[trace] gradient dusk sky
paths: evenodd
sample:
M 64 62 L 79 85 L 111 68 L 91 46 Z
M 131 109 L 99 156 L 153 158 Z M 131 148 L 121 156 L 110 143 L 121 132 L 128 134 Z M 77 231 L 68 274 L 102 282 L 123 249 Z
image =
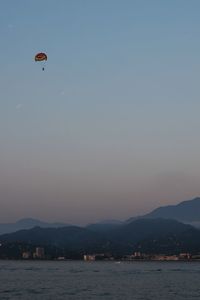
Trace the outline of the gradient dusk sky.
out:
M 24 0 L 0 0 L 0 164 L 0 222 L 10 222 L 25 217 L 33 217 L 48 221 L 61 221 L 77 224 L 84 224 L 106 219 L 124 219 L 148 212 L 161 205 L 174 204 L 200 195 L 200 19 L 200 0 Z M 47 52 L 48 58 L 44 73 L 39 63 L 34 62 L 34 55 L 38 52 Z

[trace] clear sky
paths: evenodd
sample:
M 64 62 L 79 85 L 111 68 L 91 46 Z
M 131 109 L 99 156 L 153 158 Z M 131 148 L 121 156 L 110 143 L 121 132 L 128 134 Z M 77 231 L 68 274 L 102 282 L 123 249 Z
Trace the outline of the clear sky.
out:
M 105 219 L 124 219 L 147 212 L 161 205 L 174 204 L 200 195 L 200 6 L 200 0 L 29 0 L 0 0 L 0 222 L 14 221 L 23 217 L 32 217 L 50 221 L 62 221 L 78 224 L 84 224 Z M 44 73 L 40 64 L 34 61 L 34 55 L 38 52 L 47 52 L 48 58 Z

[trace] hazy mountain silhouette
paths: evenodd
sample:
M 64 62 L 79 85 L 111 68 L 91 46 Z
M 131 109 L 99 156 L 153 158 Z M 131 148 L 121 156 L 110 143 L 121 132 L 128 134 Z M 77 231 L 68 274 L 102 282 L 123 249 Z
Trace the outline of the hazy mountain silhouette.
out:
M 172 219 L 180 221 L 185 223 L 189 223 L 195 226 L 195 227 L 199 227 L 200 225 L 200 197 L 198 197 L 191 200 L 184 201 L 176 205 L 173 205 L 165 206 L 157 208 L 151 212 L 141 217 L 135 218 L 131 218 L 127 221 L 130 222 L 139 218 L 157 218 Z
M 184 224 L 175 220 L 164 219 L 160 219 L 139 219 L 131 222 L 127 224 L 121 226 L 107 233 L 107 238 L 121 251 L 126 252 L 131 250 L 135 248 L 135 245 L 141 241 L 151 239 L 155 240 L 159 238 L 172 235 L 177 235 L 186 232 L 190 230 L 196 230 L 190 225 Z M 200 230 L 199 232 L 199 238 L 200 236 Z
M 21 230 L 15 233 L 5 234 L 0 236 L 0 241 L 4 243 L 5 242 L 13 243 L 18 242 L 40 246 L 54 246 L 54 247 L 67 249 L 67 251 L 78 251 L 81 253 L 95 253 L 110 252 L 116 254 L 130 254 L 136 249 L 138 249 L 138 243 L 142 243 L 146 241 L 145 247 L 142 248 L 148 248 L 148 240 L 151 246 L 151 241 L 156 241 L 164 239 L 168 248 L 172 251 L 177 251 L 176 245 L 173 241 L 173 237 L 179 237 L 179 243 L 190 245 L 194 236 L 200 241 L 200 231 L 187 224 L 183 224 L 175 220 L 157 219 L 140 219 L 127 224 L 122 225 L 114 229 L 111 229 L 105 232 L 96 232 L 87 228 L 83 228 L 76 226 L 71 226 L 59 228 L 43 228 L 37 227 L 27 230 Z M 157 244 L 157 249 L 159 249 L 159 244 Z
M 134 221 L 142 218 L 149 219 L 149 218 L 154 219 L 160 218 L 167 219 L 172 219 L 180 221 L 184 223 L 188 223 L 198 228 L 200 227 L 200 197 L 194 198 L 196 199 L 181 202 L 177 205 L 170 205 L 157 208 L 151 212 L 143 216 L 133 217 L 124 222 L 116 220 L 109 220 L 87 225 L 85 228 L 95 232 L 104 233 L 112 231 L 110 230 L 120 229 L 121 226 L 126 225 Z M 50 223 L 31 218 L 26 218 L 18 221 L 14 223 L 0 223 L 0 234 L 10 233 L 15 232 L 19 230 L 26 229 L 30 229 L 34 227 L 38 226 L 42 228 L 55 228 L 59 227 L 72 226 L 65 223 Z
M 10 233 L 13 232 L 24 229 L 30 229 L 37 226 L 44 228 L 53 227 L 62 227 L 67 226 L 70 224 L 62 223 L 50 223 L 41 221 L 37 219 L 29 218 L 23 218 L 25 219 L 20 219 L 20 220 L 14 223 L 0 223 L 0 234 Z
M 100 222 L 87 225 L 86 228 L 93 231 L 98 232 L 105 232 L 109 231 L 113 229 L 115 229 L 124 224 L 124 222 L 116 220 L 108 220 Z
M 160 236 L 156 238 L 147 238 L 143 240 L 139 241 L 135 248 L 136 251 L 140 251 L 141 253 L 154 254 L 175 254 L 186 253 L 197 254 L 199 253 L 200 245 L 200 230 L 193 228 L 192 228 L 185 231 L 176 233 L 177 232 L 167 234 L 163 236 Z
M 45 246 L 55 246 L 59 248 L 66 248 L 70 251 L 93 251 L 95 250 L 102 251 L 107 243 L 107 241 L 104 236 L 100 235 L 95 232 L 87 230 L 87 229 L 76 226 L 66 226 L 68 227 L 52 228 L 47 228 L 35 227 L 31 229 L 23 230 L 18 231 L 13 233 L 1 235 L 0 238 L 1 241 L 12 242 L 21 242 L 36 245 Z

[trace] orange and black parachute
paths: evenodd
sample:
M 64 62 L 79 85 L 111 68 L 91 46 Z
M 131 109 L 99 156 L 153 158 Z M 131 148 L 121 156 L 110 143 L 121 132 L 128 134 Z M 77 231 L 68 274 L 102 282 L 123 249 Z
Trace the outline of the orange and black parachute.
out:
M 37 53 L 35 56 L 35 61 L 47 61 L 47 55 L 46 54 L 41 52 L 42 53 Z

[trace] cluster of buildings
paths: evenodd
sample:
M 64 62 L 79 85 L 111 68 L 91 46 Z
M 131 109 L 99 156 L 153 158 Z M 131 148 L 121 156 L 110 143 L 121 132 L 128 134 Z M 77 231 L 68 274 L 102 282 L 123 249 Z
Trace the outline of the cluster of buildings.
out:
M 89 261 L 102 260 L 113 260 L 115 259 L 111 256 L 107 254 L 87 254 L 83 256 L 83 260 L 85 261 Z
M 135 252 L 135 253 L 131 255 L 127 255 L 122 257 L 121 260 L 126 261 L 183 261 L 196 260 L 200 260 L 200 254 L 198 255 L 193 255 L 189 253 L 181 253 L 177 255 L 153 254 L 144 254 L 139 252 Z M 88 261 L 103 260 L 114 260 L 115 258 L 111 256 L 110 257 L 106 256 L 103 254 L 88 254 L 83 256 L 84 261 Z
M 33 252 L 28 251 L 22 252 L 22 258 L 25 259 L 45 259 L 45 252 L 43 247 L 36 247 L 35 252 L 31 253 Z
M 133 255 L 127 256 L 126 255 L 125 260 L 144 260 L 161 261 L 171 261 L 186 260 L 190 260 L 192 259 L 192 255 L 189 253 L 181 253 L 177 255 L 173 255 L 159 254 L 143 254 L 139 252 L 135 252 Z
M 138 252 L 135 252 L 135 253 L 118 258 L 117 259 L 117 260 L 130 261 L 185 261 L 196 260 L 200 260 L 200 254 L 198 255 L 193 255 L 190 253 L 181 253 L 177 255 L 155 254 L 146 254 Z M 48 255 L 45 255 L 45 251 L 43 247 L 35 247 L 35 252 L 27 251 L 22 252 L 22 259 L 48 259 Z M 83 260 L 86 261 L 96 261 L 103 260 L 112 261 L 116 260 L 116 258 L 111 255 L 102 253 L 98 254 L 86 254 L 83 256 Z M 59 260 L 66 260 L 65 256 L 60 256 L 55 259 Z

